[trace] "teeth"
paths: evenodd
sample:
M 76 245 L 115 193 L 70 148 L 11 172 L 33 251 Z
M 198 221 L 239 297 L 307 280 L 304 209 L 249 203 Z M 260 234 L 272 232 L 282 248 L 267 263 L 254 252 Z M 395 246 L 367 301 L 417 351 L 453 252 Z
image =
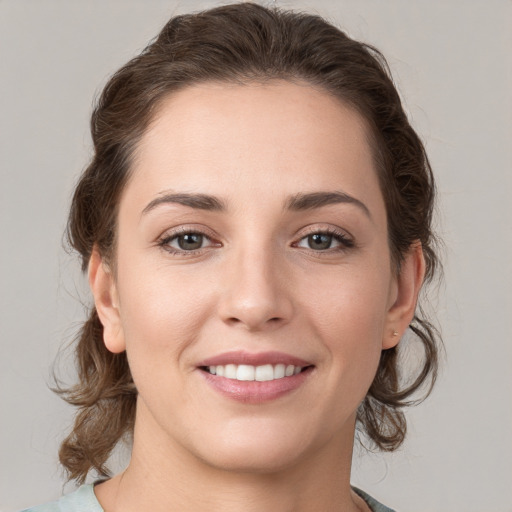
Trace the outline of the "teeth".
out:
M 245 365 L 239 365 L 236 371 L 236 380 L 245 381 L 250 381 L 254 380 L 255 376 L 255 369 L 253 366 Z M 230 378 L 227 374 L 226 377 Z
M 285 377 L 285 365 L 283 364 L 279 364 L 274 367 L 274 379 L 277 379 Z
M 211 366 L 206 368 L 208 372 L 214 375 L 221 376 L 231 379 L 242 381 L 270 381 L 299 374 L 303 368 L 299 366 L 279 364 L 275 365 L 268 364 L 259 366 L 227 364 L 223 365 Z
M 229 364 L 225 366 L 224 377 L 231 379 L 236 379 L 237 375 L 237 365 L 233 364 Z
M 255 376 L 255 380 L 261 382 L 274 380 L 274 369 L 272 365 L 269 364 L 265 365 L 256 367 Z

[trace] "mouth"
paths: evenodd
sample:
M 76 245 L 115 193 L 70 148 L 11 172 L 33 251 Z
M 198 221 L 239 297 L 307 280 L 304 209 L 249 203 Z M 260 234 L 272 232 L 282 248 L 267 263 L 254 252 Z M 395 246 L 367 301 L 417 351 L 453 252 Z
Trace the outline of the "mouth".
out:
M 300 366 L 280 364 L 273 365 L 267 364 L 256 366 L 244 364 L 231 364 L 221 365 L 201 366 L 200 369 L 210 374 L 229 379 L 250 382 L 248 381 L 267 382 L 282 379 L 296 375 L 312 367 L 312 365 Z
M 197 367 L 208 385 L 225 397 L 247 404 L 257 404 L 277 399 L 299 389 L 313 372 L 315 366 L 309 362 L 299 358 L 282 353 L 272 352 L 253 354 L 242 352 L 231 352 L 211 358 L 200 363 Z

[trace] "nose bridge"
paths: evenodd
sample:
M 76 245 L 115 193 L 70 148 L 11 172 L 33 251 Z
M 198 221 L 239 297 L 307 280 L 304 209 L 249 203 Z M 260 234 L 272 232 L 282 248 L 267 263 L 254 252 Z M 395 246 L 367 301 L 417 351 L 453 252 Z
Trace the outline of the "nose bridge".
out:
M 283 280 L 281 258 L 272 249 L 271 242 L 253 240 L 234 249 L 227 263 L 226 280 L 226 285 L 222 293 L 220 312 L 223 320 L 231 324 L 242 324 L 250 330 L 261 330 L 285 323 L 289 320 L 292 313 L 292 305 L 290 296 Z

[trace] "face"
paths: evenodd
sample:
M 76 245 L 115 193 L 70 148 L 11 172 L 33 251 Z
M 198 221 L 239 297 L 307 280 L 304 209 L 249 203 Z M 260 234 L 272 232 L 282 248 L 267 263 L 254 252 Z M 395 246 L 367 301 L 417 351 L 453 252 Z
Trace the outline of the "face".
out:
M 135 441 L 224 469 L 266 471 L 287 467 L 320 453 L 352 444 L 356 409 L 373 381 L 382 348 L 397 343 L 392 331 L 404 328 L 404 293 L 410 289 L 392 271 L 384 205 L 362 117 L 336 99 L 307 85 L 276 82 L 264 85 L 204 84 L 190 87 L 167 98 L 140 143 L 130 179 L 120 200 L 115 279 L 96 255 L 89 275 L 104 328 L 106 346 L 115 353 L 126 349 L 133 377 L 139 392 Z

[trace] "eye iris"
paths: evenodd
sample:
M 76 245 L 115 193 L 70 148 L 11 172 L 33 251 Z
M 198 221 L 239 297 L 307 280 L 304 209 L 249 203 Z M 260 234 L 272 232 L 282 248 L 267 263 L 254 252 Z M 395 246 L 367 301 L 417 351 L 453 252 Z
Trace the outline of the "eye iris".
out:
M 178 244 L 180 249 L 187 250 L 193 250 L 201 248 L 203 241 L 203 235 L 199 234 L 189 233 L 190 234 L 185 234 L 178 237 Z
M 309 235 L 308 240 L 309 247 L 312 249 L 319 250 L 326 249 L 330 248 L 332 240 L 332 235 L 324 234 L 317 234 Z

